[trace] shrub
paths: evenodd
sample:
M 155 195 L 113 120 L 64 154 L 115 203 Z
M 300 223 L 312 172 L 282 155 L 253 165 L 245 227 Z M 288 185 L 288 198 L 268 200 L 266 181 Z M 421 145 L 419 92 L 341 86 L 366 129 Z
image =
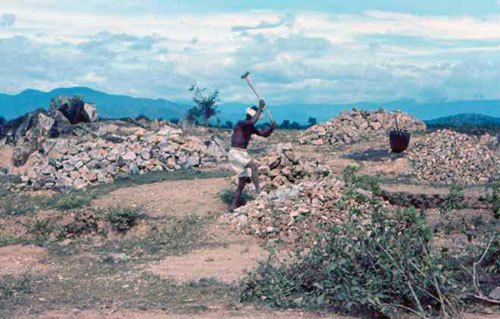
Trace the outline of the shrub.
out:
M 56 229 L 56 226 L 48 219 L 40 219 L 36 218 L 26 220 L 24 224 L 27 233 L 34 235 L 37 241 L 46 241 L 50 236 Z
M 121 232 L 126 232 L 136 224 L 137 220 L 141 215 L 136 211 L 128 208 L 112 208 L 107 211 L 106 218 L 111 224 L 114 231 Z
M 234 191 L 229 189 L 224 189 L 218 193 L 219 198 L 226 204 L 229 205 L 232 203 L 234 195 Z M 255 199 L 255 197 L 249 194 L 249 193 L 244 190 L 241 197 L 242 205 L 245 205 L 246 203 Z
M 55 203 L 54 208 L 58 209 L 59 210 L 68 210 L 72 209 L 81 208 L 89 204 L 92 200 L 93 199 L 89 196 L 81 195 L 83 196 L 72 196 L 64 197 L 60 199 Z
M 381 208 L 379 197 L 375 197 L 362 208 L 346 205 L 349 217 L 341 224 L 324 223 L 318 224 L 314 243 L 310 249 L 297 248 L 292 255 L 292 259 L 283 263 L 274 258 L 274 254 L 249 275 L 243 283 L 242 300 L 264 300 L 268 305 L 283 308 L 324 308 L 351 314 L 365 314 L 386 316 L 404 309 L 424 317 L 442 312 L 455 317 L 459 313 L 457 297 L 461 292 L 452 275 L 452 270 L 447 265 L 447 261 L 433 254 L 429 243 L 432 238 L 432 232 L 421 213 L 414 208 L 400 209 Z M 366 183 L 365 179 L 355 176 L 356 167 L 349 167 L 344 173 L 347 188 L 344 192 L 344 197 L 347 202 L 358 197 L 359 183 Z M 375 190 L 379 189 L 376 181 L 370 180 L 369 187 Z

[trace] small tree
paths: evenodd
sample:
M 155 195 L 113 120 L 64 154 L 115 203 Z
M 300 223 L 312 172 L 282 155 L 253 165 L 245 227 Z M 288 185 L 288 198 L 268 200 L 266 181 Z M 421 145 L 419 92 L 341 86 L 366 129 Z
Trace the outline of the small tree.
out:
M 290 121 L 288 120 L 283 120 L 282 125 L 281 123 L 281 128 L 284 129 L 288 129 L 290 125 Z
M 308 125 L 311 126 L 313 126 L 317 124 L 317 119 L 313 117 L 309 117 L 308 121 Z
M 218 99 L 219 90 L 210 91 L 206 88 L 200 88 L 195 84 L 190 87 L 189 91 L 194 93 L 193 100 L 195 104 L 194 108 L 198 109 L 199 113 L 198 114 L 193 111 L 190 115 L 197 115 L 197 117 L 202 117 L 207 127 L 209 123 L 210 118 L 217 113 L 217 102 L 221 101 Z M 189 112 L 187 113 L 191 112 L 192 108 Z
M 300 123 L 299 123 L 295 121 L 293 122 L 289 125 L 289 129 L 299 129 L 301 128 Z

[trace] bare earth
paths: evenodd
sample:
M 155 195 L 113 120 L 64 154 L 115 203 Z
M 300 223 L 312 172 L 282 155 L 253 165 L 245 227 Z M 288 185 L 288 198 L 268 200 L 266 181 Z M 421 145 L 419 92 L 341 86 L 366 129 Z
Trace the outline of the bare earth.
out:
M 47 249 L 45 248 L 37 247 L 33 245 L 24 246 L 20 245 L 14 245 L 12 246 L 0 247 L 0 276 L 5 275 L 16 275 L 24 272 L 30 268 L 37 271 L 42 271 L 47 268 L 44 263 L 48 256 Z
M 174 216 L 181 216 L 187 214 L 206 215 L 210 213 L 221 212 L 228 209 L 218 198 L 218 193 L 222 190 L 227 188 L 231 185 L 228 180 L 223 178 L 217 178 L 215 179 L 185 180 L 164 182 L 124 188 L 119 189 L 94 201 L 93 206 L 100 207 L 123 206 L 125 199 L 128 207 L 138 207 L 144 209 L 151 217 Z
M 216 231 L 217 237 L 217 241 L 224 241 L 226 247 L 221 247 L 210 249 L 201 249 L 182 256 L 170 256 L 159 262 L 152 265 L 149 270 L 163 278 L 171 278 L 181 281 L 187 281 L 187 282 L 204 278 L 216 278 L 220 281 L 226 283 L 231 283 L 241 279 L 252 269 L 257 265 L 259 260 L 263 260 L 267 257 L 267 252 L 259 246 L 255 238 L 250 236 L 236 235 L 226 230 Z
M 146 311 L 148 312 L 138 311 L 120 311 L 108 314 L 89 311 L 82 312 L 76 311 L 70 314 L 57 312 L 51 312 L 35 318 L 40 319 L 190 319 L 194 318 L 201 319 L 214 319 L 231 318 L 254 319 L 318 319 L 322 318 L 337 319 L 355 319 L 352 317 L 346 317 L 335 315 L 324 316 L 317 314 L 304 313 L 295 311 L 281 311 L 259 310 L 251 308 L 243 308 L 245 309 L 233 310 L 216 309 L 198 314 L 174 314 L 166 312 Z M 494 319 L 494 317 L 483 317 L 486 319 Z M 32 318 L 36 317 L 26 317 L 25 319 Z

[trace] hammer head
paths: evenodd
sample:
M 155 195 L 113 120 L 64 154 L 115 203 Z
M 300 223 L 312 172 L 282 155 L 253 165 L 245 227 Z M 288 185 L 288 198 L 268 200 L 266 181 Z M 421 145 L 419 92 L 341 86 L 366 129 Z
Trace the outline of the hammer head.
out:
M 243 78 L 243 80 L 248 77 L 250 73 L 248 71 L 244 73 L 241 77 L 242 80 Z

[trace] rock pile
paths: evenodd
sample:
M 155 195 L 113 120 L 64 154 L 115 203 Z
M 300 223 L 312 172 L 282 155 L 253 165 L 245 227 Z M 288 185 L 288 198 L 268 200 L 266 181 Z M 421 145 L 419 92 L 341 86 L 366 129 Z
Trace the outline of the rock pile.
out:
M 321 123 L 311 127 L 301 136 L 299 140 L 301 144 L 325 145 L 340 146 L 351 144 L 362 141 L 368 141 L 384 139 L 388 139 L 388 132 L 393 129 L 394 121 L 393 117 L 396 115 L 400 128 L 410 133 L 426 131 L 426 124 L 405 113 L 394 112 L 390 113 L 386 110 L 382 109 L 374 111 L 364 110 L 358 110 L 353 108 L 351 113 L 344 111 L 338 116 L 325 123 Z
M 313 242 L 320 225 L 326 223 L 330 224 L 341 223 L 349 216 L 349 208 L 354 208 L 369 215 L 377 208 L 370 202 L 373 193 L 358 188 L 356 196 L 349 195 L 348 188 L 344 182 L 332 176 L 316 181 L 305 181 L 295 185 L 284 186 L 270 192 L 261 194 L 257 199 L 238 209 L 233 213 L 225 216 L 234 227 L 245 233 L 264 237 L 273 236 L 290 245 L 300 245 Z M 380 207 L 390 207 L 389 202 L 380 201 Z
M 47 139 L 36 153 L 29 158 L 27 169 L 20 174 L 24 183 L 34 188 L 80 189 L 90 185 L 112 182 L 118 174 L 141 174 L 152 171 L 168 171 L 209 165 L 224 159 L 226 155 L 225 148 L 217 138 L 212 137 L 202 140 L 194 136 L 185 136 L 181 129 L 161 123 L 158 130 L 152 131 L 136 126 L 119 127 L 114 124 L 108 124 L 103 122 L 94 124 L 94 132 L 81 137 L 71 137 L 52 139 Z
M 428 135 L 422 140 L 414 143 L 410 151 L 407 155 L 412 164 L 413 173 L 420 180 L 438 183 L 449 184 L 455 182 L 463 184 L 482 184 L 500 178 L 500 158 L 487 146 L 495 144 L 495 137 L 484 135 L 481 137 L 472 136 L 455 132 L 450 130 L 439 130 Z
M 307 163 L 298 160 L 290 142 L 286 144 L 278 144 L 276 150 L 269 155 L 259 160 L 260 161 L 259 174 L 260 183 L 262 192 L 268 193 L 282 186 L 288 186 L 299 183 L 305 180 L 316 181 L 324 177 L 329 175 L 330 171 L 327 167 L 317 162 L 315 163 L 311 162 Z M 237 183 L 236 177 L 233 182 Z

